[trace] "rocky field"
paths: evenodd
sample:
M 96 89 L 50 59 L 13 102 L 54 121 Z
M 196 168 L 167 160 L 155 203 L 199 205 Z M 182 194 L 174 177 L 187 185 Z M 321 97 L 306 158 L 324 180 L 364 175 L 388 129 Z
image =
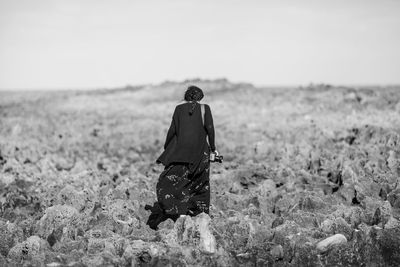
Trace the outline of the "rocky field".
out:
M 0 266 L 400 266 L 400 88 L 353 88 L 318 85 L 296 88 L 257 88 L 249 84 L 235 84 L 222 80 L 200 80 L 121 88 L 112 90 L 48 92 L 0 92 Z M 155 200 L 155 186 L 162 167 L 153 162 L 161 152 L 174 107 L 181 99 L 188 83 L 199 85 L 206 94 L 204 101 L 211 106 L 215 123 L 217 148 L 225 157 L 225 163 L 211 166 L 211 214 L 180 218 L 175 224 L 170 220 L 163 223 L 157 232 L 145 225 L 149 212 L 143 208 Z

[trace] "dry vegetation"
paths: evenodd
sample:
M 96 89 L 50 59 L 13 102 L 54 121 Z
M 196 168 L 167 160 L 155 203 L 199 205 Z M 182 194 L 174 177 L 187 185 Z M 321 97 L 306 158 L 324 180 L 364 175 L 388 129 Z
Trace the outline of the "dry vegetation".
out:
M 162 168 L 154 163 L 162 148 L 174 107 L 182 97 L 186 83 L 167 82 L 156 86 L 144 86 L 84 92 L 0 92 L 0 266 L 222 266 L 399 266 L 400 260 L 400 88 L 350 88 L 321 85 L 302 88 L 256 88 L 249 84 L 233 84 L 225 80 L 205 81 L 191 81 L 205 90 L 205 100 L 211 106 L 215 122 L 217 147 L 227 160 L 221 165 L 213 164 L 211 177 L 212 193 L 211 222 L 207 215 L 165 222 L 157 233 L 145 225 L 149 212 L 143 208 L 155 200 L 155 185 Z M 212 249 L 203 246 L 210 240 L 216 240 Z M 318 243 L 336 234 L 337 239 Z

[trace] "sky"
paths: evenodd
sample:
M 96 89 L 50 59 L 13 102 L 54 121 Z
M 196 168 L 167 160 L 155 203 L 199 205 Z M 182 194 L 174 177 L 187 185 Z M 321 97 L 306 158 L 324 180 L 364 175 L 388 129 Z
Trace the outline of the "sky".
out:
M 249 82 L 259 85 L 305 85 L 311 83 L 374 85 L 400 84 L 400 1 L 392 0 L 193 0 L 0 0 L 0 89 L 51 89 L 104 88 L 162 82 L 167 80 L 178 81 L 194 78 L 212 79 L 225 78 L 235 82 Z

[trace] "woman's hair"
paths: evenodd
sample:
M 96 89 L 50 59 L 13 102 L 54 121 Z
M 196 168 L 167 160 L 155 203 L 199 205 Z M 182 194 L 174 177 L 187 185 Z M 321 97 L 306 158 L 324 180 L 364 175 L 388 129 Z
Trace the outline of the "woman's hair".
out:
M 204 96 L 203 92 L 199 87 L 192 85 L 187 88 L 187 89 L 184 96 L 184 100 L 193 102 L 192 103 L 192 106 L 189 112 L 189 115 L 192 115 L 196 106 L 197 102 L 201 100 Z

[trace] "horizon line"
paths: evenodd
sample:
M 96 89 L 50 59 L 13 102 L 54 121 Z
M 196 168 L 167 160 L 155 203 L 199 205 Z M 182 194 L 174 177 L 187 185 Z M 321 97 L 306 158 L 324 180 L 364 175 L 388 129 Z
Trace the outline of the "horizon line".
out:
M 326 86 L 339 87 L 395 87 L 400 86 L 400 82 L 398 83 L 340 83 L 314 82 L 310 82 L 306 84 L 289 84 L 281 83 L 259 84 L 243 81 L 232 81 L 226 78 L 207 79 L 205 78 L 189 78 L 184 80 L 165 80 L 161 82 L 157 82 L 141 83 L 136 84 L 126 83 L 125 85 L 105 86 L 96 86 L 86 87 L 82 86 L 66 87 L 24 87 L 4 88 L 0 87 L 0 91 L 6 92 L 7 91 L 85 91 L 108 90 L 112 90 L 123 89 L 131 87 L 159 86 L 164 84 L 169 83 L 183 84 L 192 82 L 209 82 L 209 83 L 221 81 L 225 81 L 231 84 L 248 84 L 258 88 L 285 87 L 293 88 L 296 87 Z

